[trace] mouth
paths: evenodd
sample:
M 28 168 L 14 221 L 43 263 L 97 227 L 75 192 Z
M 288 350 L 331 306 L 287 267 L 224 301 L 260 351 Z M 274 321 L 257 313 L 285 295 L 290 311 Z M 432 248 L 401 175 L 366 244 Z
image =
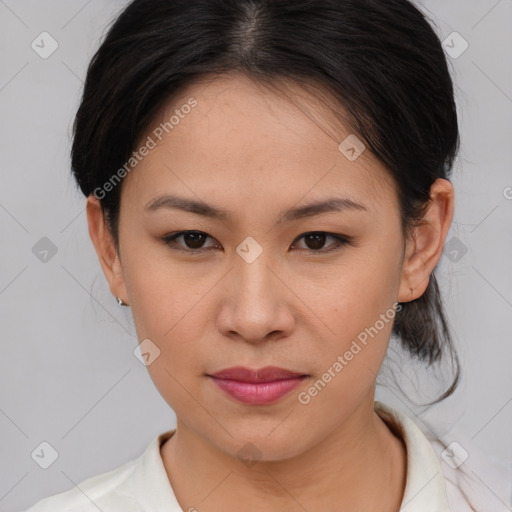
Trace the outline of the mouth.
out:
M 276 401 L 290 392 L 296 387 L 301 384 L 303 380 L 309 377 L 309 375 L 291 371 L 286 369 L 270 366 L 259 369 L 254 369 L 243 367 L 234 367 L 225 369 L 215 373 L 207 375 L 217 387 L 234 399 L 243 403 L 255 405 L 262 405 L 271 403 Z

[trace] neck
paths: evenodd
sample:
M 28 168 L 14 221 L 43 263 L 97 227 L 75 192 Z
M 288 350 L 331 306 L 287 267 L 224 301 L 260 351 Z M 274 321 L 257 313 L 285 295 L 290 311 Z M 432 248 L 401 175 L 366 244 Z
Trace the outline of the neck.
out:
M 247 503 L 251 504 L 251 509 L 272 512 L 321 509 L 327 512 L 343 510 L 378 510 L 384 512 L 399 512 L 405 487 L 406 471 L 406 453 L 404 443 L 396 437 L 374 410 L 372 401 L 365 402 L 341 425 L 311 449 L 291 458 L 274 461 L 259 460 L 255 465 L 244 465 L 238 458 L 221 451 L 178 420 L 176 432 L 160 449 L 166 471 L 178 501 L 184 510 L 195 509 L 205 512 L 217 510 L 229 512 L 247 508 Z

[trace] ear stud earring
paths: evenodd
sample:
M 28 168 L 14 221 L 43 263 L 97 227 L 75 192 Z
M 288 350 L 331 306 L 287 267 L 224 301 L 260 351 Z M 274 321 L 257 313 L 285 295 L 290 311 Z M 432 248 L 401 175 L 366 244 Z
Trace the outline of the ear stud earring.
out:
M 125 303 L 121 298 L 117 297 L 116 298 L 116 299 L 118 303 L 119 306 L 129 306 L 129 304 Z

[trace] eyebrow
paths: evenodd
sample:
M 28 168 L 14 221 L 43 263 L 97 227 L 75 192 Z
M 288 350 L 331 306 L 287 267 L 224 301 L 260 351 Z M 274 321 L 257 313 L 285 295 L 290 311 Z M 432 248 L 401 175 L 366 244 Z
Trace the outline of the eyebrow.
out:
M 312 202 L 302 206 L 292 208 L 281 213 L 277 221 L 277 224 L 294 221 L 303 218 L 330 212 L 339 212 L 345 210 L 357 210 L 368 211 L 367 207 L 347 197 L 333 197 L 323 200 Z M 228 211 L 220 209 L 202 202 L 187 198 L 183 198 L 172 194 L 158 197 L 147 203 L 144 210 L 147 214 L 163 208 L 172 209 L 177 209 L 211 218 L 225 221 L 230 219 L 232 216 Z

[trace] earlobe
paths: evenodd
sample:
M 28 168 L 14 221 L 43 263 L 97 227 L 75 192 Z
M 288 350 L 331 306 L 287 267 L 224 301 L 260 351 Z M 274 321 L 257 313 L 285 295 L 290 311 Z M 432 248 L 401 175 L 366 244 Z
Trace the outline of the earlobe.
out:
M 100 202 L 92 193 L 87 199 L 86 206 L 89 233 L 94 246 L 101 266 L 109 284 L 110 290 L 115 297 L 127 297 L 121 263 L 111 234 L 107 227 Z
M 426 290 L 435 267 L 441 258 L 447 234 L 453 219 L 454 209 L 454 190 L 452 185 L 448 180 L 440 178 L 431 186 L 430 201 L 423 217 L 415 227 L 412 239 L 408 239 L 406 245 L 406 254 L 404 260 L 398 298 L 398 302 L 408 302 L 419 298 Z

